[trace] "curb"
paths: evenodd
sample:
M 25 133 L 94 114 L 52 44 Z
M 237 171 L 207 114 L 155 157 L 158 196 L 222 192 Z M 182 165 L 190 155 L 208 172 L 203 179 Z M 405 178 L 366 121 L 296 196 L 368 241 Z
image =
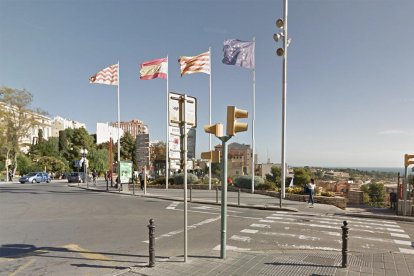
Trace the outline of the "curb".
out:
M 159 195 L 149 194 L 144 195 L 138 194 L 133 195 L 133 194 L 115 191 L 109 191 L 91 188 L 83 187 L 75 185 L 69 185 L 67 186 L 98 192 L 104 192 L 123 195 L 135 196 L 151 198 L 155 198 L 163 200 L 170 200 L 184 202 L 183 198 L 172 197 Z M 243 208 L 263 210 L 275 211 L 279 211 L 298 212 L 298 209 L 291 207 L 283 207 L 281 208 L 276 206 L 260 205 L 253 205 L 241 204 L 239 205 L 235 203 L 228 203 L 227 206 L 232 207 Z M 215 201 L 203 200 L 194 200 L 190 201 L 188 197 L 187 201 L 190 203 L 206 204 L 210 205 L 221 206 L 221 203 L 216 203 Z
M 414 217 L 393 216 L 387 215 L 370 214 L 352 213 L 346 213 L 344 214 L 336 213 L 333 215 L 339 215 L 352 217 L 367 218 L 378 219 L 382 219 L 398 221 L 410 222 L 414 222 Z

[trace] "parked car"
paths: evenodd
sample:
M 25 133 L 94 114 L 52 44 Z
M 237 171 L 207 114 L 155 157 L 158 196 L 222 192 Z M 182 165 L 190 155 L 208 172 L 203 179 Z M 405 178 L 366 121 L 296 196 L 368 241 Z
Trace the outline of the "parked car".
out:
M 49 175 L 47 173 L 43 172 L 32 172 L 28 174 L 23 176 L 19 179 L 19 182 L 23 184 L 27 182 L 30 183 L 39 183 L 44 182 L 49 183 L 50 181 Z
M 84 173 L 82 172 L 71 172 L 69 176 L 67 177 L 68 181 L 68 183 L 79 183 L 83 182 L 84 178 Z

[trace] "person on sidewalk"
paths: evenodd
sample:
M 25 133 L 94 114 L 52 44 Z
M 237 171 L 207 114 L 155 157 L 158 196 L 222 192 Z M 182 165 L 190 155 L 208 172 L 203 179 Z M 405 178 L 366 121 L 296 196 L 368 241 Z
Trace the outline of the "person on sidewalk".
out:
M 309 202 L 309 207 L 312 208 L 314 207 L 314 194 L 316 185 L 314 183 L 314 179 L 311 179 L 309 184 L 307 185 L 308 187 L 309 195 L 309 199 L 308 204 Z
M 140 174 L 139 172 L 138 178 L 139 178 L 141 190 L 144 190 L 144 177 L 142 171 Z
M 96 170 L 94 169 L 92 173 L 93 181 L 93 185 L 96 186 L 97 175 L 98 175 Z

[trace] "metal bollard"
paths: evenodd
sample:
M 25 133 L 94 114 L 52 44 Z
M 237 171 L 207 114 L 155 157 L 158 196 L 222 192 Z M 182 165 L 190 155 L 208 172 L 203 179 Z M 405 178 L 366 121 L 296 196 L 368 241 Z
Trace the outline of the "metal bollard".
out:
M 218 203 L 218 187 L 216 187 L 216 203 Z
M 190 185 L 190 202 L 192 202 L 192 185 Z
M 240 206 L 240 187 L 238 190 L 238 206 Z
M 155 242 L 155 233 L 154 235 L 155 230 L 154 219 L 150 219 L 149 222 L 150 224 L 147 226 L 149 230 L 149 267 L 154 267 L 155 265 L 155 248 L 154 250 Z
M 346 268 L 347 266 L 347 262 L 348 244 L 348 231 L 349 229 L 347 221 L 343 221 L 343 226 L 341 226 L 342 230 L 342 268 Z

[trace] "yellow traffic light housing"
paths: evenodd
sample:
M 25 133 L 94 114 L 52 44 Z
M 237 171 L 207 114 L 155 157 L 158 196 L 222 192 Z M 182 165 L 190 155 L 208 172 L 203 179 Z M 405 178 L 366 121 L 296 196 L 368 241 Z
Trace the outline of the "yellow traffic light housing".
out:
M 212 164 L 213 163 L 220 163 L 221 153 L 220 151 L 210 151 L 208 152 L 202 152 L 201 154 L 201 158 L 206 160 L 210 160 Z
M 219 123 L 218 124 L 210 125 L 205 125 L 204 128 L 205 132 L 208 133 L 214 134 L 217 137 L 222 137 L 223 135 L 223 124 Z
M 246 118 L 248 117 L 248 113 L 246 110 L 238 109 L 234 106 L 228 106 L 227 109 L 227 132 L 226 132 L 228 136 L 233 136 L 238 132 L 240 132 L 247 131 L 248 127 L 247 123 L 236 122 L 238 121 L 235 119 L 242 118 Z
M 410 165 L 414 165 L 414 160 L 414 155 L 405 154 L 404 159 L 404 166 L 407 167 Z M 411 160 L 409 159 L 413 159 L 413 160 Z

